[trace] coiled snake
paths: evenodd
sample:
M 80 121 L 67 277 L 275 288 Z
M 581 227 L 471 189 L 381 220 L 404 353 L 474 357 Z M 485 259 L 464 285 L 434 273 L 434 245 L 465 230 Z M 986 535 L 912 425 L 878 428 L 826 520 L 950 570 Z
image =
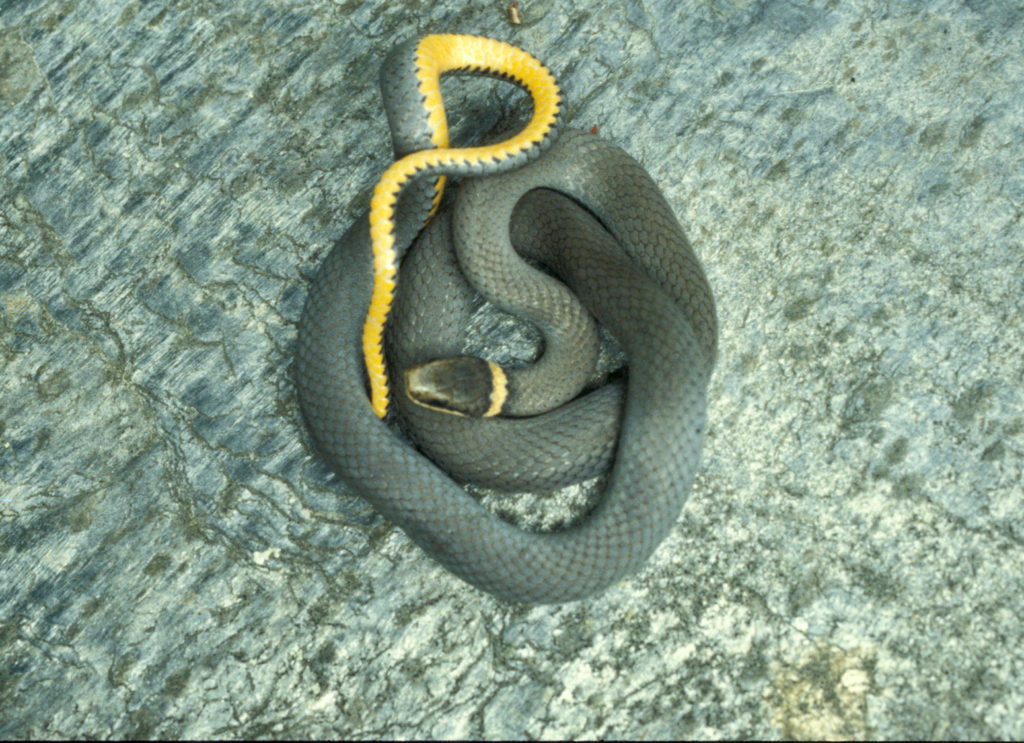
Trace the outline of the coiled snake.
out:
M 590 134 L 555 128 L 559 99 L 551 74 L 530 56 L 506 44 L 473 36 L 435 35 L 397 47 L 382 68 L 382 87 L 397 159 L 378 184 L 368 217 L 355 223 L 325 258 L 312 282 L 298 330 L 296 380 L 301 408 L 317 448 L 347 484 L 454 574 L 508 602 L 555 603 L 581 599 L 636 571 L 673 527 L 693 481 L 705 427 L 706 390 L 718 346 L 713 297 L 701 266 L 665 199 L 642 167 L 622 150 Z M 435 409 L 457 405 L 410 399 L 404 384 L 389 384 L 387 372 L 458 354 L 458 333 L 432 302 L 440 300 L 454 311 L 468 303 L 465 278 L 498 307 L 529 319 L 544 335 L 544 352 L 533 368 L 500 370 L 486 364 L 497 400 L 461 416 Z M 535 106 L 530 125 L 510 140 L 488 147 L 449 149 L 439 82 L 441 73 L 460 70 L 504 78 L 525 87 Z M 599 504 L 577 525 L 555 532 L 530 532 L 502 520 L 468 495 L 456 481 L 481 476 L 488 485 L 520 490 L 554 487 L 591 475 L 610 460 L 612 469 Z M 607 387 L 580 394 L 597 348 L 591 313 L 610 330 L 629 358 L 625 395 Z M 429 217 L 440 202 L 440 175 L 467 175 L 454 208 Z M 400 408 L 419 448 L 382 419 L 390 407 Z M 416 252 L 403 266 L 398 304 L 392 312 L 398 263 L 422 228 Z M 432 364 L 405 372 L 410 384 L 435 382 Z M 452 456 L 443 470 L 422 452 Z M 447 250 L 453 241 L 459 247 L 458 269 Z M 488 418 L 501 407 L 521 417 Z M 386 364 L 382 344 L 386 325 L 390 346 Z M 502 374 L 507 375 L 506 395 L 498 394 Z

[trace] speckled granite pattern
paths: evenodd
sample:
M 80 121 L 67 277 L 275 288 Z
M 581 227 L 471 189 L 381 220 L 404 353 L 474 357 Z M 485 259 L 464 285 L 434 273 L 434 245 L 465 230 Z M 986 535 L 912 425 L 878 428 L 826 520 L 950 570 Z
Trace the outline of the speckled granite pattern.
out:
M 637 2 L 624 5 L 519 0 L 523 25 L 511 26 L 501 3 L 80 1 L 0 2 L 0 737 L 787 737 L 1024 738 L 1024 490 L 1024 247 L 1024 11 L 1005 2 L 815 2 Z M 358 211 L 389 157 L 374 75 L 392 41 L 430 30 L 479 32 L 520 44 L 550 65 L 564 86 L 568 124 L 598 128 L 646 165 L 687 228 L 715 289 L 722 329 L 701 472 L 677 526 L 642 573 L 594 599 L 558 608 L 507 608 L 451 577 L 336 481 L 310 450 L 291 380 L 296 324 L 311 271 Z M 454 86 L 455 137 L 471 135 L 513 115 L 518 97 L 485 86 Z

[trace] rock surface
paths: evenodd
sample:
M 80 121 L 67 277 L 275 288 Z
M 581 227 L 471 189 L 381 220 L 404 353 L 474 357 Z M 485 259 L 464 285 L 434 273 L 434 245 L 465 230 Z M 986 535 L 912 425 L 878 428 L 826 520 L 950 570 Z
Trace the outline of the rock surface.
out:
M 648 1 L 613 7 L 562 0 L 519 1 L 522 25 L 511 25 L 501 4 L 267 1 L 94 3 L 44 0 L 0 4 L 0 737 L 563 737 L 1024 738 L 1024 490 L 1024 226 L 1024 13 L 1010 2 L 847 2 Z M 310 449 L 290 378 L 297 322 L 311 271 L 367 200 L 390 155 L 375 73 L 392 42 L 428 31 L 470 31 L 508 40 L 537 54 L 561 79 L 568 125 L 599 129 L 647 165 L 692 237 L 717 294 L 722 330 L 702 471 L 677 527 L 642 573 L 589 602 L 530 610 L 502 605 L 445 573 L 336 480 Z M 484 96 L 453 96 L 456 137 L 486 130 L 522 101 L 503 87 L 483 85 Z

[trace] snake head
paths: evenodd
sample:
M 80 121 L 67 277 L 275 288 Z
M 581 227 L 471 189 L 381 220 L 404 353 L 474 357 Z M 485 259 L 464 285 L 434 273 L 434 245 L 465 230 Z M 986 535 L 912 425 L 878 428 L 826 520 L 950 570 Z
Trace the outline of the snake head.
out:
M 405 386 L 410 399 L 423 406 L 453 414 L 471 417 L 491 417 L 500 413 L 508 395 L 507 377 L 501 367 L 491 362 L 473 356 L 457 356 L 430 361 L 405 370 Z

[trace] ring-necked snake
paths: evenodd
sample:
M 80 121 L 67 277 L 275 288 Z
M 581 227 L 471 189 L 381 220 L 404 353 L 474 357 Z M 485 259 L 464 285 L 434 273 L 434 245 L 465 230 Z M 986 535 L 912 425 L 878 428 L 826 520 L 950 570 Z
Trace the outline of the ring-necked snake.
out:
M 696 471 L 704 429 L 707 385 L 717 352 L 717 326 L 713 298 L 702 269 L 668 204 L 643 168 L 622 150 L 590 134 L 554 128 L 559 99 L 552 75 L 529 55 L 506 44 L 473 36 L 435 35 L 397 47 L 383 67 L 381 79 L 397 160 L 378 184 L 368 217 L 355 223 L 325 258 L 312 283 L 299 327 L 296 379 L 301 407 L 317 448 L 347 484 L 454 574 L 504 600 L 527 603 L 558 603 L 587 597 L 639 568 L 674 525 Z M 441 299 L 454 312 L 469 302 L 466 279 L 499 308 L 524 315 L 543 331 L 545 347 L 535 369 L 509 370 L 516 419 L 454 415 L 412 402 L 397 375 L 386 376 L 381 341 L 387 319 L 388 367 L 396 370 L 459 352 L 457 330 L 431 303 Z M 442 73 L 459 70 L 500 77 L 525 87 L 535 106 L 530 124 L 514 138 L 488 148 L 449 149 L 438 80 Z M 469 496 L 457 482 L 480 475 L 488 485 L 521 490 L 554 487 L 591 475 L 611 459 L 611 471 L 600 503 L 578 525 L 556 532 L 527 531 L 504 521 Z M 589 391 L 562 405 L 584 385 L 588 371 L 570 359 L 565 347 L 594 349 L 593 323 L 579 301 L 615 336 L 629 359 L 625 395 L 613 387 Z M 423 228 L 440 201 L 440 175 L 468 175 L 453 208 L 440 212 Z M 381 419 L 393 399 L 418 447 Z M 392 313 L 398 263 L 421 229 L 416 251 L 403 265 L 398 302 Z M 421 451 L 450 457 L 443 470 Z M 537 392 L 528 384 L 531 374 L 551 387 Z M 548 413 L 534 414 L 553 399 L 558 407 Z M 458 267 L 447 247 L 459 245 Z

